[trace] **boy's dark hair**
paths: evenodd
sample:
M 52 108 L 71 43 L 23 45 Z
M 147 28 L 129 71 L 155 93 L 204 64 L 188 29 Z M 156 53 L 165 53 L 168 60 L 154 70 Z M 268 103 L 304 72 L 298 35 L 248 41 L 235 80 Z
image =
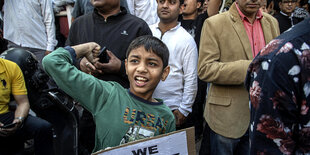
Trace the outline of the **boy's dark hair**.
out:
M 144 35 L 146 36 L 141 36 L 133 40 L 130 44 L 127 50 L 126 54 L 126 58 L 127 58 L 131 51 L 140 47 L 144 47 L 146 51 L 155 53 L 158 56 L 162 59 L 163 63 L 163 68 L 164 68 L 168 65 L 169 57 L 169 51 L 166 45 L 159 39 L 150 35 Z

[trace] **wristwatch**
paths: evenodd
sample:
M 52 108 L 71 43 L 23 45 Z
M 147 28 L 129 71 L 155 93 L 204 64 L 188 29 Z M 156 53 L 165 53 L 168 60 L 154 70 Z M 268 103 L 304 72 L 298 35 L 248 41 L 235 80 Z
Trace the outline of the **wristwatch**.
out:
M 21 120 L 22 124 L 23 122 L 25 117 L 16 117 L 15 119 Z

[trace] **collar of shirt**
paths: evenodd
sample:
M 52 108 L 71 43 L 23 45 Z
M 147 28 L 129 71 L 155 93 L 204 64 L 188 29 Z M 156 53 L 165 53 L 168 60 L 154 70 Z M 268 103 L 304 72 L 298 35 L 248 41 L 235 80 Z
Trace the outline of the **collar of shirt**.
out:
M 122 7 L 120 8 L 120 12 L 117 13 L 108 17 L 107 18 L 106 20 L 102 15 L 101 16 L 99 12 L 95 7 L 94 12 L 94 16 L 95 14 L 94 18 L 96 18 L 105 22 L 107 22 L 107 21 L 109 18 L 109 21 L 116 19 L 118 20 L 118 17 L 122 15 L 127 14 L 127 12 L 126 8 Z
M 249 22 L 249 21 L 248 17 L 245 16 L 239 8 L 240 7 L 236 4 L 238 3 L 235 3 L 237 9 L 240 16 L 242 20 L 242 21 L 246 21 Z M 256 20 L 261 20 L 263 17 L 262 13 L 259 9 L 256 15 Z
M 293 13 L 292 12 L 291 16 L 289 16 L 285 13 L 281 11 L 280 12 L 281 14 L 287 17 L 292 18 L 293 17 Z
M 169 31 L 173 31 L 178 29 L 181 25 L 181 23 L 179 21 L 178 24 L 174 27 L 167 31 L 168 32 Z M 159 26 L 159 22 L 157 23 L 156 24 L 156 28 L 160 30 Z
M 235 4 L 239 14 L 241 18 L 246 31 L 247 35 L 249 39 L 253 57 L 254 58 L 265 45 L 264 35 L 262 27 L 261 22 L 260 22 L 263 17 L 262 12 L 259 10 L 256 15 L 256 18 L 253 23 L 250 23 L 248 19 L 240 10 L 237 4 Z

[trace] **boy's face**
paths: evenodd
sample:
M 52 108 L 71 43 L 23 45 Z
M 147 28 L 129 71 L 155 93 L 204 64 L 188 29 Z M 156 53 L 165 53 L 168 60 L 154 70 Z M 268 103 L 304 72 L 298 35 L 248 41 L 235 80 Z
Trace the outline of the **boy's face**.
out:
M 162 22 L 169 23 L 173 22 L 177 20 L 180 13 L 181 14 L 182 12 L 180 6 L 180 1 L 178 0 L 157 0 L 158 5 L 157 10 L 158 17 L 159 17 Z
M 165 80 L 169 73 L 170 69 L 168 65 L 164 70 L 163 67 L 163 62 L 161 58 L 155 54 L 156 53 L 146 51 L 144 47 L 138 47 L 140 48 L 133 49 L 128 56 L 128 57 L 125 62 L 126 71 L 126 75 L 127 73 L 130 84 L 130 91 L 137 96 L 149 101 L 152 101 L 152 95 L 156 87 L 160 80 Z

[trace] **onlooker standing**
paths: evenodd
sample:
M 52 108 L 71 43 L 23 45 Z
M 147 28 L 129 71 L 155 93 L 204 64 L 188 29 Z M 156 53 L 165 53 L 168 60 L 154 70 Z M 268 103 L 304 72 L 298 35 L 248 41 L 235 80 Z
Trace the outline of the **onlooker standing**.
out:
M 262 48 L 271 40 L 279 34 L 279 30 L 277 20 L 270 15 L 259 11 L 261 1 L 247 0 L 237 0 L 228 11 L 210 18 L 206 19 L 202 30 L 202 34 L 200 44 L 200 50 L 198 65 L 198 73 L 201 80 L 211 83 L 204 112 L 204 116 L 211 129 L 211 154 L 219 155 L 223 154 L 227 155 L 232 154 L 248 154 L 248 147 L 249 147 L 247 130 L 248 130 L 250 116 L 249 111 L 249 103 L 248 94 L 243 84 L 246 74 L 247 69 L 251 61 Z
M 52 6 L 52 0 L 39 0 L 41 1 L 33 0 L 25 0 L 21 1 L 17 0 L 5 0 L 3 8 L 4 12 L 4 38 L 8 40 L 8 48 L 13 47 L 18 47 L 26 49 L 30 51 L 36 55 L 38 60 L 41 65 L 41 61 L 45 54 L 47 54 L 54 50 L 55 46 L 57 45 L 57 41 L 55 37 L 55 19 Z
M 157 4 L 156 0 L 127 0 L 128 7 L 131 14 L 136 16 L 146 21 L 148 25 L 152 25 L 158 22 L 159 20 L 158 16 L 157 15 L 156 8 L 157 10 Z
M 181 26 L 189 33 L 190 33 L 193 38 L 194 38 L 198 48 L 200 40 L 202 26 L 204 21 L 208 16 L 206 12 L 202 14 L 198 15 L 199 8 L 201 7 L 203 0 L 185 0 L 183 4 L 182 5 L 182 14 L 180 17 L 179 21 L 181 22 Z
M 76 19 L 78 17 L 86 14 L 93 11 L 94 7 L 91 3 L 91 0 L 75 0 L 74 7 L 71 14 L 72 14 L 73 19 Z M 127 1 L 125 0 L 120 0 L 120 6 L 122 6 L 126 8 L 127 10 L 128 8 Z
M 310 105 L 310 70 L 309 66 L 310 62 L 310 19 L 308 18 L 303 22 L 299 23 L 290 30 L 269 43 L 252 62 L 249 67 L 247 77 L 245 83 L 250 94 L 251 106 L 250 140 L 251 142 L 250 149 L 250 154 L 265 154 L 280 155 L 284 154 L 289 155 L 310 154 L 310 113 L 309 109 Z
M 281 13 L 276 14 L 274 17 L 278 20 L 280 29 L 280 33 L 282 33 L 286 31 L 288 29 L 292 27 L 297 24 L 297 23 L 301 21 L 297 18 L 293 16 L 293 13 L 296 7 L 296 0 L 281 0 L 281 2 L 279 2 L 279 6 L 281 11 L 279 12 Z
M 202 26 L 204 21 L 207 17 L 207 13 L 206 12 L 202 14 L 198 15 L 199 8 L 202 6 L 203 0 L 185 0 L 183 4 L 182 5 L 182 14 L 179 19 L 181 23 L 181 25 L 195 40 L 197 47 L 199 46 L 200 39 Z M 203 107 L 206 94 L 207 85 L 208 84 L 198 79 L 198 88 L 196 97 L 192 108 L 192 112 L 188 118 L 186 123 L 189 125 L 194 125 L 195 127 L 195 139 L 198 140 L 203 130 Z
M 154 36 L 161 39 L 167 46 L 169 50 L 170 55 L 169 59 L 170 73 L 166 80 L 159 83 L 153 95 L 153 96 L 158 98 L 162 98 L 169 107 L 173 112 L 175 116 L 176 122 L 176 126 L 181 129 L 184 122 L 185 122 L 186 118 L 191 111 L 192 113 L 192 105 L 193 105 L 197 90 L 197 64 L 198 54 L 196 45 L 194 40 L 190 34 L 184 29 L 178 21 L 178 17 L 181 12 L 181 5 L 180 0 L 157 0 L 158 4 L 157 12 L 160 19 L 160 22 L 151 26 L 150 27 L 152 31 Z

